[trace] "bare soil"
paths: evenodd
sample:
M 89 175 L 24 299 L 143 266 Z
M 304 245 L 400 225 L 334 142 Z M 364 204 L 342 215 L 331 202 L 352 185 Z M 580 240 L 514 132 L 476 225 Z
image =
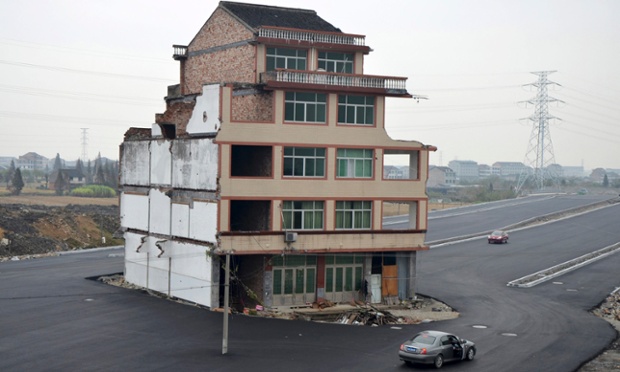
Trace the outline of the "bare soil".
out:
M 0 196 L 0 260 L 6 260 L 14 257 L 29 258 L 61 251 L 65 251 L 123 244 L 123 239 L 114 238 L 114 234 L 120 226 L 118 198 L 80 198 L 76 197 L 33 194 L 23 194 L 18 196 Z

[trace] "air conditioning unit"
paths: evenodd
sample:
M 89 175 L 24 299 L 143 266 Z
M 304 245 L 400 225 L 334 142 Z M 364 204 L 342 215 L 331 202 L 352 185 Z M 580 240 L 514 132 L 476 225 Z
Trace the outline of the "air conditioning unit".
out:
M 295 242 L 297 239 L 297 232 L 285 232 L 285 242 Z

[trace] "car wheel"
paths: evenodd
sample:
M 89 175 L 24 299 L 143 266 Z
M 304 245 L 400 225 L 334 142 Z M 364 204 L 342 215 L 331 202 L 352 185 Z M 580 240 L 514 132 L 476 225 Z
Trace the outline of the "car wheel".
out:
M 475 349 L 471 348 L 467 351 L 466 358 L 466 360 L 471 361 L 474 359 L 475 355 Z
M 434 360 L 434 367 L 438 369 L 442 367 L 444 362 L 443 357 L 440 353 Z
M 493 242 L 490 240 L 488 240 L 488 244 L 491 244 Z

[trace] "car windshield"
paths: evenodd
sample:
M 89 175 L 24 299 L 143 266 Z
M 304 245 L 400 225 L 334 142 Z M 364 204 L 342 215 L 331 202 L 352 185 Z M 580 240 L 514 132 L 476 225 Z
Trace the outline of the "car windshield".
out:
M 501 231 L 492 231 L 494 232 L 490 235 L 499 236 L 503 234 L 503 232 Z
M 418 334 L 420 335 L 416 335 L 412 340 L 412 342 L 430 345 L 434 344 L 436 338 L 432 336 L 425 334 Z

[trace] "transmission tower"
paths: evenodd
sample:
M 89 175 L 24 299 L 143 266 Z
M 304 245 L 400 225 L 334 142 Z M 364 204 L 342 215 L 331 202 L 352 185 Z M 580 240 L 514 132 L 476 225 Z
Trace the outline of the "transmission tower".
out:
M 556 71 L 540 71 L 531 73 L 538 76 L 538 81 L 524 86 L 532 86 L 537 88 L 537 95 L 531 99 L 522 103 L 534 105 L 535 109 L 534 114 L 527 118 L 533 123 L 532 131 L 530 137 L 529 143 L 524 162 L 525 166 L 520 174 L 516 190 L 518 195 L 528 178 L 532 178 L 536 189 L 540 191 L 545 189 L 545 180 L 555 180 L 555 174 L 549 170 L 549 166 L 555 163 L 553 148 L 549 128 L 549 120 L 553 119 L 562 120 L 549 114 L 548 104 L 554 102 L 564 102 L 548 95 L 547 88 L 550 85 L 560 85 L 556 83 L 548 80 L 547 76 Z
M 87 130 L 90 128 L 81 128 L 82 133 L 82 137 L 81 141 L 82 149 L 81 158 L 83 163 L 85 164 L 88 160 L 88 154 L 87 143 L 88 145 Z

